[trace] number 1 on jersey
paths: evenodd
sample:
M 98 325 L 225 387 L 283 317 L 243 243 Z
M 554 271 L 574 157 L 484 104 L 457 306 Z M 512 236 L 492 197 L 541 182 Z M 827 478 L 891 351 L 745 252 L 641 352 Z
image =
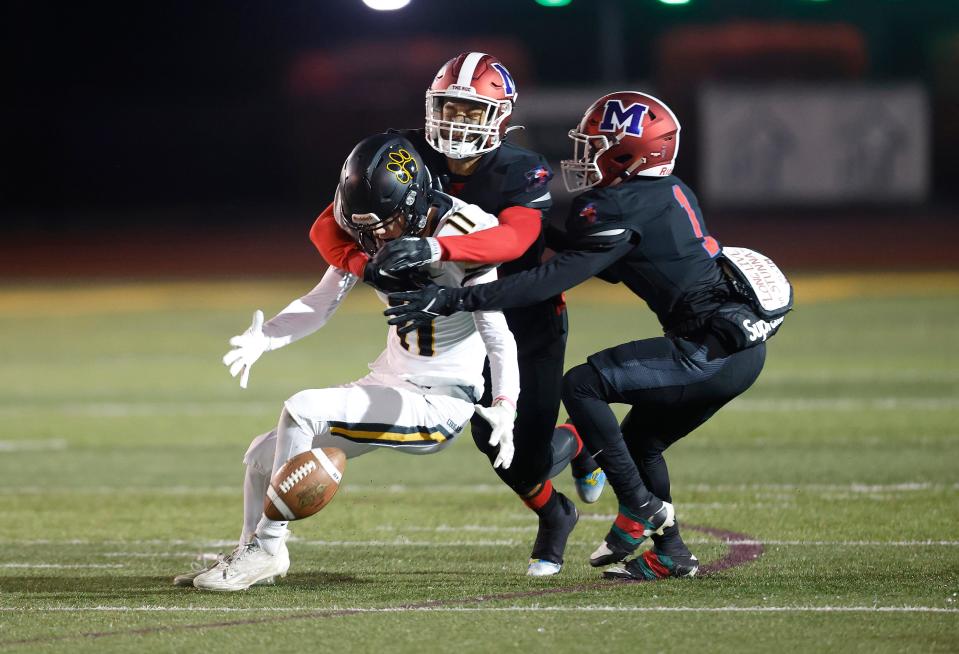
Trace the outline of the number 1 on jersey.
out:
M 704 236 L 701 226 L 696 214 L 679 185 L 673 185 L 673 194 L 679 204 L 686 212 L 692 227 L 695 236 L 702 241 L 702 245 L 711 258 L 716 256 L 720 251 L 720 247 L 717 241 L 711 236 Z

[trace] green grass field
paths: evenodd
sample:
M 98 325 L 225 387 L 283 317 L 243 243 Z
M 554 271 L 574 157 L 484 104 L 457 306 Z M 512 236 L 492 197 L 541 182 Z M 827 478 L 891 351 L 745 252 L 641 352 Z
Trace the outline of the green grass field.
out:
M 302 388 L 337 384 L 359 377 L 382 346 L 384 329 L 375 297 L 358 288 L 324 331 L 260 360 L 243 392 L 219 362 L 228 337 L 245 329 L 255 307 L 271 315 L 312 285 L 312 280 L 0 286 L 0 544 L 0 651 L 246 651 L 429 652 L 808 651 L 959 651 L 959 386 L 959 274 L 947 274 L 810 276 L 797 278 L 797 309 L 769 348 L 766 370 L 752 389 L 668 452 L 676 506 L 693 549 L 705 563 L 724 559 L 732 548 L 762 544 L 762 555 L 751 562 L 700 578 L 636 584 L 606 582 L 585 562 L 616 512 L 612 493 L 583 511 L 560 576 L 541 580 L 523 576 L 536 521 L 496 478 L 467 435 L 442 454 L 421 458 L 380 451 L 349 463 L 342 492 L 321 514 L 295 525 L 290 575 L 277 586 L 234 594 L 207 594 L 169 584 L 200 553 L 231 549 L 240 528 L 242 454 L 252 436 L 273 427 L 283 399 Z M 617 287 L 591 283 L 570 292 L 571 336 L 566 366 L 580 363 L 588 352 L 658 331 L 650 313 Z M 739 533 L 743 542 L 725 543 L 706 528 Z M 573 495 L 567 472 L 556 485 Z

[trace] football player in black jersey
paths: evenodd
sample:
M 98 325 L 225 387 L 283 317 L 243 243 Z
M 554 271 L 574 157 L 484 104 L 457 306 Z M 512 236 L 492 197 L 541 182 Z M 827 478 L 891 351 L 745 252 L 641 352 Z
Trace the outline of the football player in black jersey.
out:
M 503 63 L 486 53 L 470 52 L 456 56 L 441 67 L 426 95 L 426 130 L 402 130 L 436 178 L 442 179 L 444 190 L 467 203 L 475 204 L 498 217 L 500 226 L 467 235 L 398 239 L 384 246 L 372 261 L 335 222 L 332 205 L 316 220 L 310 236 L 327 262 L 357 275 L 382 290 L 413 287 L 406 278 L 418 267 L 439 260 L 499 264 L 500 277 L 538 266 L 545 246 L 542 215 L 552 204 L 548 184 L 553 172 L 541 155 L 513 144 L 505 139 L 517 86 Z M 558 292 L 504 312 L 517 343 L 521 389 L 514 428 L 515 457 L 508 470 L 494 470 L 539 517 L 539 527 L 527 573 L 536 577 L 559 573 L 567 539 L 579 517 L 571 500 L 554 490 L 550 481 L 571 459 L 578 492 L 585 501 L 598 501 L 605 477 L 572 428 L 554 430 L 559 409 L 567 328 L 566 310 Z M 471 421 L 474 443 L 493 461 L 498 453 L 488 444 L 491 427 L 484 419 Z M 487 363 L 485 405 L 498 402 L 489 396 L 490 377 Z
M 670 481 L 662 451 L 710 418 L 722 406 L 747 389 L 759 375 L 765 359 L 765 340 L 745 334 L 742 322 L 761 320 L 754 312 L 754 300 L 724 272 L 722 249 L 706 228 L 695 194 L 672 172 L 678 148 L 680 124 L 665 103 L 639 92 L 618 92 L 600 98 L 587 111 L 577 128 L 569 133 L 574 142 L 574 159 L 562 162 L 564 179 L 570 191 L 586 191 L 575 198 L 566 223 L 565 243 L 547 264 L 471 290 L 431 286 L 419 291 L 392 294 L 390 300 L 408 303 L 387 309 L 391 324 L 406 324 L 406 330 L 452 312 L 525 306 L 555 295 L 595 275 L 611 283 L 622 283 L 648 304 L 662 324 L 665 336 L 633 341 L 596 353 L 564 375 L 563 401 L 586 446 L 604 470 L 619 500 L 619 513 L 605 540 L 589 558 L 594 567 L 622 562 L 650 535 L 653 548 L 606 575 L 638 579 L 694 575 L 699 563 L 682 540 L 671 502 Z M 622 424 L 618 424 L 608 403 L 626 403 L 632 407 Z

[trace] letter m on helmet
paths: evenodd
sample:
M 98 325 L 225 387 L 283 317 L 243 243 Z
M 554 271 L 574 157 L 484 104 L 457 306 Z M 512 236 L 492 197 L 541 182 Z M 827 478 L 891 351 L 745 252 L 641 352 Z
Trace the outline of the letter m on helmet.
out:
M 605 105 L 602 121 L 599 126 L 599 131 L 617 132 L 624 128 L 627 134 L 638 137 L 643 134 L 643 119 L 650 108 L 646 105 L 636 102 L 625 108 L 620 100 L 615 98 L 607 101 Z

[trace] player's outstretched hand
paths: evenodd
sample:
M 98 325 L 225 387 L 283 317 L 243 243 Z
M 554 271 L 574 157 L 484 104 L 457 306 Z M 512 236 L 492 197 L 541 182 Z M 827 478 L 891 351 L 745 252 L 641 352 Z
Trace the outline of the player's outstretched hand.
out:
M 514 455 L 513 430 L 515 415 L 515 408 L 509 401 L 502 398 L 497 398 L 490 407 L 485 407 L 479 404 L 475 405 L 475 411 L 492 426 L 489 442 L 491 446 L 499 446 L 498 454 L 493 463 L 494 468 L 499 467 L 503 469 L 509 468 Z
M 398 325 L 398 334 L 405 334 L 427 325 L 440 316 L 447 316 L 459 311 L 456 307 L 460 300 L 459 293 L 462 289 L 455 289 L 436 285 L 431 283 L 419 290 L 393 293 L 388 296 L 391 306 L 384 311 L 390 325 Z
M 381 272 L 390 275 L 395 275 L 403 271 L 427 265 L 440 260 L 441 250 L 438 239 L 429 237 L 406 237 L 387 242 L 377 252 L 372 261 Z
M 264 318 L 262 310 L 256 310 L 253 315 L 252 324 L 244 333 L 230 338 L 229 343 L 233 349 L 226 353 L 222 359 L 224 364 L 229 367 L 231 376 L 235 377 L 240 374 L 240 388 L 247 388 L 251 367 L 264 352 L 271 349 L 270 338 L 265 335 L 262 330 Z

